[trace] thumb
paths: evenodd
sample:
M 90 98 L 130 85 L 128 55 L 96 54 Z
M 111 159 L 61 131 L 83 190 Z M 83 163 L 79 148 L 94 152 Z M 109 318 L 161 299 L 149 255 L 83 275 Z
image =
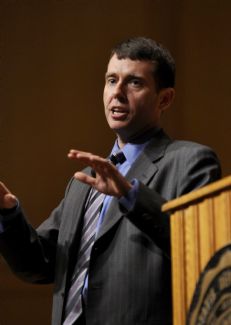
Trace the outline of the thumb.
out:
M 0 203 L 0 209 L 11 209 L 17 206 L 18 201 L 16 197 L 12 194 L 10 193 L 8 193 L 4 195 L 5 196 L 1 198 Z
M 18 201 L 15 195 L 13 195 L 5 185 L 4 183 L 0 182 L 0 209 L 10 209 L 16 206 Z
M 9 193 L 5 195 L 3 202 L 3 206 L 0 208 L 6 209 L 10 209 L 16 207 L 17 203 L 18 202 L 16 197 L 13 194 Z

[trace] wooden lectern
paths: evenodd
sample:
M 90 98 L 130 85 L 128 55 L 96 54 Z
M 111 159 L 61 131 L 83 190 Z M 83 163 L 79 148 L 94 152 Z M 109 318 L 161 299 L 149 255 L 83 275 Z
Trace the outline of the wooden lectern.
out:
M 231 242 L 231 176 L 223 179 L 167 203 L 162 206 L 162 211 L 171 213 L 171 241 L 172 263 L 173 307 L 173 321 L 174 325 L 184 325 L 186 322 L 186 317 L 199 276 L 202 271 L 210 259 L 218 249 Z

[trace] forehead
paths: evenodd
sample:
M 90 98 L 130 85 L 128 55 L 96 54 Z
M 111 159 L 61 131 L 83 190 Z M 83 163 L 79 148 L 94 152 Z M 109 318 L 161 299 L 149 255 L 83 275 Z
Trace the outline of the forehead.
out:
M 118 74 L 123 76 L 130 75 L 139 75 L 145 77 L 145 76 L 149 77 L 152 76 L 154 68 L 154 64 L 152 61 L 148 61 L 132 60 L 128 58 L 120 59 L 119 60 L 115 53 L 111 58 L 108 64 L 106 75 L 111 74 Z

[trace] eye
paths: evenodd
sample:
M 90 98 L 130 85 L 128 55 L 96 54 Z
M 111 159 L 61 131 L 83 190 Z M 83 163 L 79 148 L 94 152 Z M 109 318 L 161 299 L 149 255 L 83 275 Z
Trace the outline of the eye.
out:
M 108 77 L 106 80 L 107 84 L 112 85 L 114 85 L 116 82 L 116 78 L 114 77 Z
M 136 88 L 138 88 L 142 86 L 142 84 L 143 84 L 141 79 L 137 78 L 132 78 L 129 82 L 129 84 Z

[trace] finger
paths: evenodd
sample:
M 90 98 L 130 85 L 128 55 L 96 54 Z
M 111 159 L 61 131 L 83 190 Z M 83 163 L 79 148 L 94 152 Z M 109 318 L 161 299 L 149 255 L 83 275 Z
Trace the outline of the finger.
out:
M 85 159 L 93 160 L 106 161 L 106 159 L 99 156 L 91 153 L 89 152 L 82 151 L 73 149 L 71 149 L 68 154 L 68 157 L 71 158 L 76 158 L 80 160 Z
M 91 167 L 97 171 L 98 170 L 102 168 L 106 168 L 110 167 L 110 163 L 105 159 L 101 157 L 95 155 L 89 154 L 85 155 L 87 154 L 78 153 L 76 157 L 76 159 L 82 163 Z
M 78 150 L 74 149 L 70 149 L 68 153 L 68 157 L 71 158 L 77 158 L 78 154 L 82 154 L 86 156 L 91 156 L 92 154 L 93 153 Z
M 75 178 L 80 181 L 91 186 L 95 186 L 95 178 L 88 175 L 82 172 L 76 172 L 74 175 Z
M 112 173 L 114 169 L 116 169 L 111 162 L 106 159 L 99 156 L 91 153 L 73 149 L 71 149 L 68 154 L 68 158 L 73 159 L 75 159 L 82 163 L 91 167 L 95 172 L 93 172 L 92 176 L 95 176 L 95 173 L 97 173 L 105 177 L 105 176 L 110 174 L 111 171 Z
M 68 153 L 68 157 L 70 158 L 74 158 L 78 152 L 78 150 L 72 149 L 70 149 Z
M 9 189 L 6 187 L 4 183 L 0 182 L 0 195 L 4 195 L 8 193 L 10 193 Z
M 6 194 L 4 198 L 4 204 L 2 208 L 5 209 L 9 209 L 14 208 L 17 204 L 17 199 L 14 195 L 9 193 L 10 194 Z
M 4 196 L 0 198 L 0 209 L 10 209 L 16 206 L 18 201 L 17 198 L 13 195 L 9 193 L 7 194 L 4 195 Z
M 117 171 L 115 167 L 113 165 L 111 168 L 111 163 L 95 163 L 93 162 L 91 167 L 92 167 L 91 175 L 92 175 L 95 179 L 97 174 L 101 176 L 99 177 L 106 178 L 109 176 L 111 177 L 114 173 L 115 172 L 114 169 Z
M 111 177 L 115 177 L 119 173 L 118 172 L 115 166 L 109 160 L 93 154 L 91 153 L 73 149 L 71 149 L 68 155 L 69 158 L 76 159 L 82 163 L 87 165 L 91 167 L 94 171 L 93 170 L 92 175 L 95 179 L 96 174 L 99 174 L 102 178 Z
M 92 161 L 96 159 L 101 159 L 101 157 L 94 155 L 91 153 L 77 150 L 73 149 L 71 149 L 67 155 L 69 159 L 74 159 L 79 161 L 87 165 L 92 166 Z

